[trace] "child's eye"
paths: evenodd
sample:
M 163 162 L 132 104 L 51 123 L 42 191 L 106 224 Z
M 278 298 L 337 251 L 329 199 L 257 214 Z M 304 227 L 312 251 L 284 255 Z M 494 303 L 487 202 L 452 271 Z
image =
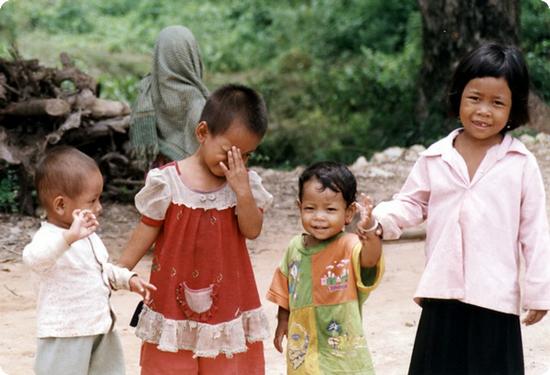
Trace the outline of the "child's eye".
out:
M 337 208 L 329 207 L 328 210 L 330 212 L 338 211 L 337 210 Z
M 500 107 L 504 106 L 504 103 L 500 101 L 495 101 L 495 105 Z
M 467 98 L 472 101 L 477 102 L 479 99 L 479 97 L 475 96 L 468 96 Z

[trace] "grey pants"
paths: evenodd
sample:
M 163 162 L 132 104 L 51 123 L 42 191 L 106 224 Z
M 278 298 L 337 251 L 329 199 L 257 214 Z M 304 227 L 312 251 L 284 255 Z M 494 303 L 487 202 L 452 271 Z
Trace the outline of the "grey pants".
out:
M 39 338 L 34 369 L 37 375 L 125 375 L 125 367 L 121 342 L 116 332 L 112 331 L 105 334 L 89 336 L 62 338 Z

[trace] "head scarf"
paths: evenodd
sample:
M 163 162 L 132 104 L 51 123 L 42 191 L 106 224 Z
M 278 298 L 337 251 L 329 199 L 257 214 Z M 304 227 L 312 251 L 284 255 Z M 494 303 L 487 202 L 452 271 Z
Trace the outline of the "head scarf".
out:
M 133 108 L 130 129 L 130 137 L 134 154 L 138 160 L 147 165 L 156 157 L 159 152 L 171 160 L 180 160 L 192 154 L 198 146 L 194 132 L 207 97 L 209 92 L 202 81 L 203 69 L 202 61 L 197 43 L 190 30 L 182 26 L 171 26 L 165 28 L 160 32 L 154 47 L 153 67 L 151 74 L 147 76 L 140 82 L 138 98 Z

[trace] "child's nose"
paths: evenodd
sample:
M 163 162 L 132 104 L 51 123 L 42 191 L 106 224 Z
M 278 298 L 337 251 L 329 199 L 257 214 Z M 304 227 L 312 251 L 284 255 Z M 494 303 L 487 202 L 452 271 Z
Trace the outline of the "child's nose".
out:
M 486 116 L 490 115 L 490 108 L 489 104 L 485 103 L 481 102 L 483 103 L 480 103 L 477 110 L 478 114 Z
M 321 220 L 324 219 L 324 215 L 322 211 L 318 210 L 317 209 L 314 213 L 313 218 L 317 220 Z

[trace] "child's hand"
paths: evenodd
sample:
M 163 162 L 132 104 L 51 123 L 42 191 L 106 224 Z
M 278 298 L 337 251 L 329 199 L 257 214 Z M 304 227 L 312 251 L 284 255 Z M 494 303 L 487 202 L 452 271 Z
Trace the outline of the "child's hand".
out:
M 288 329 L 289 311 L 284 308 L 279 306 L 277 315 L 278 323 L 275 333 L 274 341 L 273 342 L 276 349 L 278 351 L 281 353 L 283 352 L 282 342 L 284 337 L 288 337 Z
M 222 162 L 220 162 L 220 166 L 224 172 L 226 178 L 230 186 L 237 196 L 238 197 L 251 191 L 250 189 L 248 173 L 239 148 L 232 146 L 228 153 L 228 167 Z
M 373 203 L 371 198 L 365 194 L 361 194 L 360 201 L 354 203 L 360 214 L 360 218 L 357 224 L 356 232 L 362 242 L 367 240 L 369 236 L 376 235 L 380 235 L 378 226 L 378 222 L 372 216 Z
M 135 275 L 130 278 L 129 283 L 130 291 L 140 294 L 143 297 L 145 304 L 149 304 L 151 301 L 151 292 L 158 290 L 154 285 L 147 282 L 136 275 Z
M 527 326 L 532 325 L 539 322 L 547 313 L 547 310 L 528 310 L 527 316 L 523 319 L 523 323 Z
M 93 233 L 99 225 L 95 215 L 91 211 L 86 209 L 82 210 L 81 209 L 77 209 L 72 212 L 73 221 L 69 229 L 64 232 L 63 235 L 66 241 L 70 245 L 76 241 L 86 237 Z
M 275 347 L 277 351 L 281 353 L 283 352 L 283 348 L 282 343 L 284 337 L 287 337 L 288 331 L 288 321 L 281 321 L 281 319 L 278 323 L 275 333 L 274 341 L 273 342 Z

